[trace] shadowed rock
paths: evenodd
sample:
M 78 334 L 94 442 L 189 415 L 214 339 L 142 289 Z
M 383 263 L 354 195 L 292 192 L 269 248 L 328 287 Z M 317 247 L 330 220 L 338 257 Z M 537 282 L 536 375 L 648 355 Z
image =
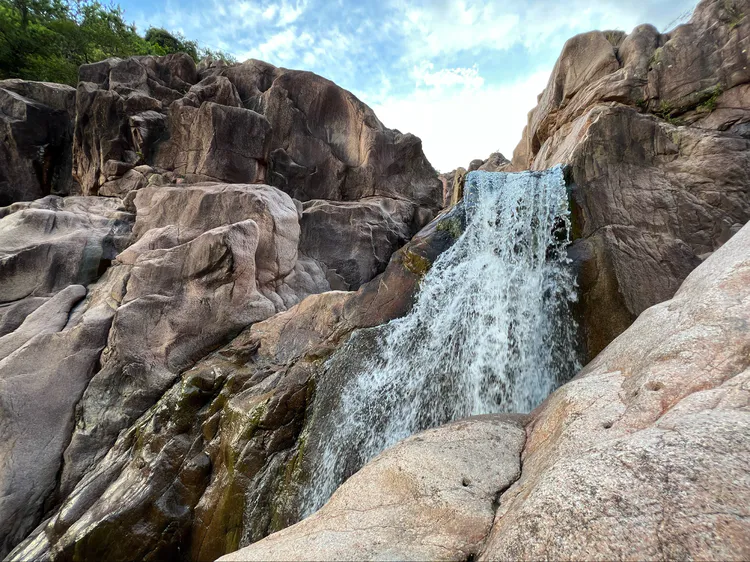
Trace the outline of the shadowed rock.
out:
M 71 177 L 71 147 L 73 130 L 75 90 L 69 86 L 57 84 L 19 80 L 0 80 L 0 207 L 19 201 L 28 201 L 52 194 L 68 195 L 74 187 Z
M 355 292 L 334 291 L 311 296 L 290 309 L 246 329 L 230 343 L 177 376 L 156 378 L 164 369 L 141 372 L 131 365 L 125 370 L 103 374 L 115 358 L 103 355 L 105 366 L 87 390 L 79 413 L 84 421 L 67 453 L 65 469 L 60 509 L 9 556 L 10 561 L 37 558 L 66 559 L 74 555 L 112 560 L 179 557 L 195 560 L 212 560 L 299 520 L 299 485 L 304 476 L 305 438 L 301 437 L 322 360 L 331 354 L 357 328 L 375 326 L 407 312 L 426 267 L 453 241 L 453 234 L 438 226 L 448 219 L 438 219 L 394 255 L 384 273 Z M 232 212 L 243 214 L 242 204 L 223 205 L 221 196 L 194 206 L 190 203 L 205 186 L 182 188 L 149 189 L 139 192 L 142 208 L 135 231 L 141 245 L 162 223 L 178 221 L 180 232 L 191 233 L 190 224 L 206 228 Z M 96 463 L 94 444 L 139 408 L 144 411 L 146 391 L 156 395 L 156 380 L 166 388 L 151 407 L 119 434 L 113 447 Z M 126 337 L 143 342 L 143 329 L 134 322 L 122 334 L 115 325 L 112 337 Z M 119 295 L 112 285 L 124 266 L 115 266 L 110 271 L 113 281 L 93 291 L 99 295 Z M 207 195 L 228 189 L 248 196 L 247 186 L 211 186 Z M 182 205 L 159 205 L 160 200 L 179 195 Z M 188 219 L 190 208 L 211 210 Z M 80 480 L 70 479 L 74 469 L 80 471 Z M 108 396 L 128 396 L 127 400 L 109 400 Z M 119 307 L 116 318 L 127 308 Z M 188 339 L 190 332 L 180 331 Z

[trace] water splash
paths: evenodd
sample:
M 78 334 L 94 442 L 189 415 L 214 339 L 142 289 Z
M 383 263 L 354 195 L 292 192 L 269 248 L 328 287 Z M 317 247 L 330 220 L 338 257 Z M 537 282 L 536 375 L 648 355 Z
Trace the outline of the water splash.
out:
M 327 414 L 329 436 L 310 478 L 311 485 L 303 496 L 303 509 L 306 515 L 321 507 L 353 468 L 358 468 L 387 447 L 421 430 L 475 414 L 529 411 L 576 371 L 575 324 L 569 312 L 569 303 L 575 299 L 575 282 L 566 253 L 570 228 L 567 192 L 561 167 L 542 172 L 506 173 L 472 172 L 466 178 L 467 227 L 455 244 L 438 258 L 424 279 L 414 308 L 408 316 L 389 323 L 383 330 L 376 354 L 367 360 L 365 368 L 345 385 L 337 409 Z

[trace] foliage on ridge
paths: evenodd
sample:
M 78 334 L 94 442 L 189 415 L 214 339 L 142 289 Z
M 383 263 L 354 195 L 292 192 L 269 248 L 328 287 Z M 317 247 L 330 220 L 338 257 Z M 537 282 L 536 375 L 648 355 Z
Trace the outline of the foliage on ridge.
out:
M 134 24 L 126 22 L 120 5 L 106 5 L 94 0 L 0 0 L 0 79 L 17 78 L 63 83 L 76 85 L 79 65 L 100 61 L 110 57 L 125 57 L 137 55 L 164 55 L 177 52 L 185 52 L 197 61 L 206 56 L 232 61 L 231 56 L 204 48 L 180 35 L 160 28 L 149 28 L 143 36 L 139 35 Z

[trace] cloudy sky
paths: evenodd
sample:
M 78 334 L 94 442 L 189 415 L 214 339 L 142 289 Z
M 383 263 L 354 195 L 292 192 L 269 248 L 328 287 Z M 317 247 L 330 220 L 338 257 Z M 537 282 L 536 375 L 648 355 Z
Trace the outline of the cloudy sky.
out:
M 203 45 L 231 53 L 240 61 L 254 57 L 283 67 L 310 70 L 335 81 L 371 106 L 386 126 L 420 136 L 426 155 L 438 170 L 447 171 L 498 150 L 510 157 L 521 133 L 528 111 L 534 106 L 567 37 L 593 29 L 618 29 L 628 32 L 639 23 L 652 23 L 663 32 L 686 19 L 697 0 L 595 0 L 516 0 L 494 1 L 452 0 L 178 0 L 120 0 L 127 19 L 135 22 L 141 33 L 150 25 L 180 32 Z

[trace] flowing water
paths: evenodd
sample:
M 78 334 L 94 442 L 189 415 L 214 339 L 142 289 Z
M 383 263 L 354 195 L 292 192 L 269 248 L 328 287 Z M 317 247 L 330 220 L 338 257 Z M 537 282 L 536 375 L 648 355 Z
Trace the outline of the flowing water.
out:
M 464 232 L 451 248 L 441 254 L 424 278 L 412 313 L 383 327 L 377 351 L 362 371 L 345 385 L 337 408 L 328 414 L 330 433 L 311 477 L 312 486 L 303 497 L 305 515 L 318 509 L 344 479 L 353 454 L 359 467 L 386 448 L 418 431 L 471 415 L 504 412 L 529 412 L 577 369 L 575 345 L 576 326 L 569 313 L 569 303 L 575 299 L 575 280 L 565 251 L 569 241 L 569 216 L 567 190 L 560 166 L 544 172 L 506 173 L 472 172 L 467 176 L 465 202 L 468 221 Z

